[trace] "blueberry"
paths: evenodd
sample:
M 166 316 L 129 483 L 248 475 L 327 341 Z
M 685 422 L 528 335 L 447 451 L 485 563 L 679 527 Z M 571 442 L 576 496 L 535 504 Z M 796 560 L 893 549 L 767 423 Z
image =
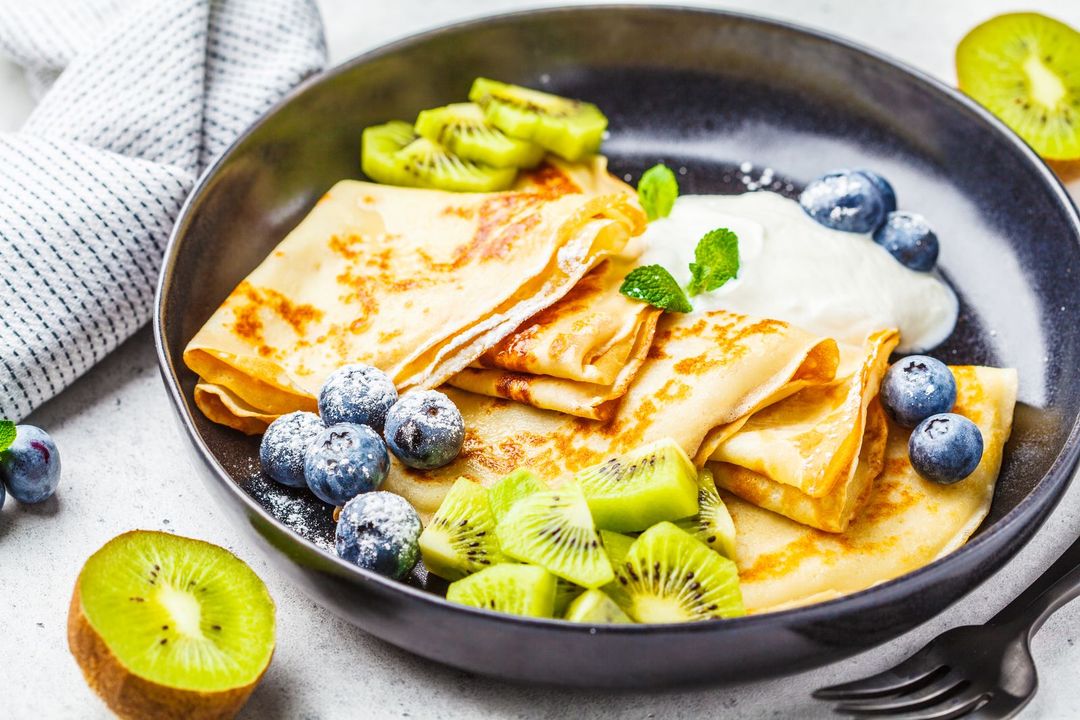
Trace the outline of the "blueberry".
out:
M 339 556 L 355 565 L 394 579 L 399 579 L 407 575 L 416 564 L 419 554 L 418 540 L 422 530 L 421 521 L 415 509 L 401 496 L 387 492 L 371 492 L 353 498 L 345 504 L 338 521 L 336 531 L 336 549 Z
M 979 428 L 970 420 L 957 414 L 944 413 L 931 416 L 921 422 L 912 433 L 909 440 L 909 459 L 916 472 L 925 479 L 944 484 L 952 484 L 969 476 L 978 466 L 983 453 L 983 438 Z
M 17 425 L 15 441 L 0 455 L 0 478 L 13 498 L 21 503 L 30 504 L 42 502 L 52 496 L 58 486 L 61 470 L 60 457 L 55 443 L 45 431 L 30 425 Z
M 382 440 L 369 426 L 342 423 L 325 428 L 308 449 L 305 456 L 304 472 L 308 488 L 324 502 L 334 505 L 342 505 L 357 495 L 377 489 L 386 477 L 389 469 L 389 456 Z
M 897 199 L 895 191 L 893 187 L 884 177 L 877 173 L 866 169 L 855 171 L 865 176 L 875 185 L 880 192 L 882 196 L 886 212 L 894 212 L 897 208 Z
M 804 210 L 818 223 L 836 230 L 858 233 L 867 233 L 872 231 L 884 221 L 886 214 L 886 200 L 877 185 L 866 174 L 849 171 L 837 171 L 823 176 L 807 185 L 798 199 Z
M 309 412 L 298 411 L 283 415 L 272 422 L 263 436 L 260 446 L 259 459 L 263 471 L 274 480 L 282 484 L 293 487 L 304 487 L 306 483 L 304 473 L 304 462 L 305 452 L 325 427 L 319 416 Z
M 926 272 L 934 268 L 939 254 L 939 242 L 936 235 L 922 216 L 914 213 L 902 212 L 891 212 L 887 217 L 885 223 L 875 231 L 873 237 L 875 242 L 881 245 L 902 264 L 912 270 Z
M 418 469 L 431 469 L 443 466 L 454 460 L 460 452 L 464 439 L 464 422 L 459 410 L 445 394 L 432 390 L 410 392 L 395 404 L 388 413 L 384 433 L 388 447 L 403 464 Z
M 328 377 L 320 392 L 318 402 L 319 412 L 326 424 L 351 423 L 370 426 L 380 433 L 383 429 L 387 412 L 398 399 L 397 391 L 391 379 L 382 371 L 369 365 L 355 364 L 341 367 Z
M 956 402 L 957 390 L 955 378 L 943 362 L 927 356 L 913 355 L 902 359 L 891 366 L 884 376 L 880 392 L 881 403 L 888 414 L 898 425 L 910 428 L 915 426 L 931 415 L 950 412 Z

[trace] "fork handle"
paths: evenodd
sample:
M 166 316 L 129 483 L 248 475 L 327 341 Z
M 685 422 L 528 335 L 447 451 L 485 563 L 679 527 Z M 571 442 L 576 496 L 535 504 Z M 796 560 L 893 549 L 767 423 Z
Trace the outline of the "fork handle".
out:
M 1016 624 L 1019 628 L 1026 628 L 1028 638 L 1032 637 L 1049 617 L 1061 607 L 1080 595 L 1080 537 L 1061 555 L 1035 582 L 991 619 L 987 624 L 998 625 Z

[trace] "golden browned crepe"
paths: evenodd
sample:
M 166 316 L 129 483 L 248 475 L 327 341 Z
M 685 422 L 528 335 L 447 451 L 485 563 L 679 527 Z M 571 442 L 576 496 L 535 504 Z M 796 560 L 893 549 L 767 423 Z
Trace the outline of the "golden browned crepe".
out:
M 896 330 L 884 330 L 871 334 L 862 346 L 840 345 L 841 362 L 834 382 L 804 389 L 751 415 L 739 431 L 713 448 L 703 448 L 703 455 L 716 462 L 711 464 L 717 485 L 754 504 L 819 529 L 838 533 L 846 529 L 859 504 L 867 498 L 871 474 L 856 471 L 865 438 L 879 447 L 872 461 L 879 465 L 884 448 L 884 422 L 867 423 L 868 407 L 877 395 L 891 352 L 900 340 Z
M 435 387 L 470 364 L 533 316 L 565 296 L 593 266 L 624 251 L 629 238 L 641 232 L 645 218 L 621 184 L 609 177 L 600 160 L 567 173 L 549 165 L 532 174 L 529 189 L 504 193 L 462 194 L 344 181 L 334 186 L 295 230 L 232 293 L 187 346 L 184 362 L 202 379 L 196 401 L 209 417 L 247 432 L 259 432 L 266 420 L 293 410 L 314 408 L 314 398 L 327 374 L 345 363 L 364 362 L 388 371 L 402 392 L 416 386 Z M 578 192 L 583 185 L 609 193 Z
M 958 382 L 958 400 L 954 411 L 976 422 L 984 437 L 984 455 L 974 474 L 953 485 L 942 485 L 920 478 L 909 465 L 907 447 L 910 431 L 890 424 L 884 469 L 873 483 L 869 498 L 843 533 L 830 533 L 811 528 L 750 504 L 725 491 L 721 491 L 737 530 L 737 560 L 744 603 L 750 612 L 774 610 L 821 601 L 863 589 L 924 566 L 961 546 L 983 521 L 989 509 L 1001 463 L 1003 447 L 1010 434 L 1017 389 L 1016 370 L 965 366 L 951 368 Z

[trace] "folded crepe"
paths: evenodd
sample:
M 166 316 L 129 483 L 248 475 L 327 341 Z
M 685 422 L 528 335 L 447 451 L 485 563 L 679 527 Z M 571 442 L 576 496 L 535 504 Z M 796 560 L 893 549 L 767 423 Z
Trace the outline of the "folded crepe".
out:
M 673 438 L 693 458 L 707 435 L 737 426 L 745 416 L 802 388 L 833 381 L 839 361 L 837 343 L 783 323 L 720 311 L 697 315 L 667 314 L 660 317 L 653 344 L 621 403 L 607 421 L 587 420 L 518 403 L 447 388 L 447 392 L 461 410 L 467 428 L 462 454 L 450 465 L 433 471 L 415 471 L 394 463 L 384 488 L 407 498 L 423 514 L 432 514 L 457 476 L 466 476 L 488 485 L 518 467 L 529 467 L 550 482 L 560 482 L 578 470 L 656 439 Z
M 646 220 L 632 198 L 598 161 L 565 171 L 548 164 L 530 176 L 529 187 L 502 193 L 464 194 L 343 181 L 333 187 L 293 232 L 235 289 L 184 350 L 185 363 L 201 378 L 195 401 L 210 418 L 246 432 L 260 432 L 269 420 L 287 411 L 315 409 L 315 397 L 325 377 L 342 364 L 364 362 L 388 371 L 402 392 L 418 386 L 435 387 L 466 367 L 535 315 L 565 296 L 592 267 L 625 251 L 629 238 L 640 233 Z
M 750 612 L 769 611 L 813 603 L 865 589 L 928 564 L 962 546 L 983 521 L 989 509 L 1001 463 L 1004 444 L 1010 435 L 1017 388 L 1016 370 L 963 366 L 951 368 L 958 382 L 958 400 L 954 411 L 974 421 L 984 437 L 984 455 L 974 474 L 953 485 L 943 485 L 922 479 L 911 467 L 906 449 L 910 432 L 890 423 L 883 470 L 874 482 L 869 498 L 842 534 L 822 532 L 753 505 L 721 489 L 722 496 L 734 520 L 737 538 L 737 562 L 744 601 Z M 860 470 L 873 474 L 874 468 L 860 464 Z
M 867 442 L 878 450 L 870 460 L 880 466 L 885 442 L 883 422 L 868 422 L 868 409 L 878 393 L 890 354 L 900 339 L 896 330 L 881 330 L 870 335 L 862 346 L 840 345 L 840 365 L 833 383 L 806 388 L 751 415 L 735 435 L 703 451 L 711 461 L 717 485 L 756 505 L 819 529 L 838 533 L 845 530 L 860 504 L 866 499 L 872 477 L 859 469 L 859 457 Z

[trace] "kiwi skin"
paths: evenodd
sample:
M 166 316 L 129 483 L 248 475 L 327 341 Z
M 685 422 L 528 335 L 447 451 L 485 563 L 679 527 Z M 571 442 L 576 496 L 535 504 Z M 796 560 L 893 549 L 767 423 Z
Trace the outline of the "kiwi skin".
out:
M 202 692 L 160 685 L 145 679 L 127 669 L 107 646 L 104 640 L 92 626 L 83 611 L 80 590 L 81 573 L 75 584 L 68 615 L 68 643 L 88 685 L 119 718 L 134 720 L 216 720 L 236 717 L 270 665 L 270 658 L 260 673 L 248 684 L 217 692 Z M 121 536 L 146 532 L 135 530 Z

